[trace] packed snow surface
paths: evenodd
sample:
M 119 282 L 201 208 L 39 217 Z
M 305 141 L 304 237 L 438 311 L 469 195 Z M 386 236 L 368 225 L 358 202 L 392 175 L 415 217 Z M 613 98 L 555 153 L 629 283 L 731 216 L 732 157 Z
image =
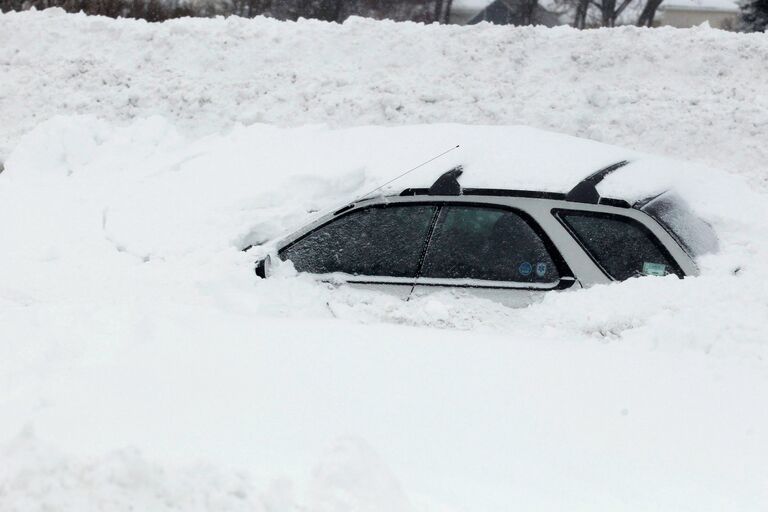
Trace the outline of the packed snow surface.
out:
M 596 31 L 426 27 L 357 21 L 338 27 L 314 23 L 282 24 L 266 20 L 186 20 L 157 25 L 45 13 L 0 15 L 0 82 L 5 169 L 0 182 L 0 511 L 293 511 L 346 512 L 562 510 L 761 511 L 768 509 L 768 332 L 768 204 L 765 187 L 766 67 L 751 68 L 733 57 L 737 48 L 750 48 L 746 61 L 761 62 L 764 40 L 710 31 Z M 466 167 L 465 185 L 565 190 L 597 167 L 626 158 L 633 162 L 600 185 L 605 195 L 632 198 L 671 187 L 718 232 L 722 250 L 699 260 L 700 277 L 647 278 L 551 295 L 525 309 L 510 309 L 486 300 L 448 292 L 404 301 L 375 292 L 320 284 L 283 266 L 267 281 L 254 276 L 253 263 L 266 243 L 455 145 L 459 147 L 382 191 L 428 183 L 456 163 Z M 732 86 L 755 93 L 750 99 L 711 94 L 700 79 L 727 56 Z M 689 56 L 673 65 L 649 50 L 676 41 Z M 631 82 L 627 95 L 651 89 L 645 105 L 621 105 L 614 93 Z M 593 110 L 578 92 L 602 87 L 607 104 Z M 427 83 L 417 41 L 443 76 Z M 544 125 L 549 116 L 569 136 L 511 124 Z M 662 70 L 652 76 L 637 70 L 653 53 Z M 463 96 L 473 85 L 496 95 L 472 101 Z M 549 64 L 521 56 L 544 48 L 553 56 Z M 462 52 L 477 55 L 476 67 L 456 66 Z M 574 133 L 623 143 L 616 147 L 574 137 Z M 658 145 L 658 152 L 687 157 L 688 162 L 641 152 Z M 518 64 L 519 87 L 501 86 Z M 583 81 L 577 77 L 571 54 L 583 57 Z M 419 87 L 446 93 L 424 102 Z M 443 119 L 465 123 L 393 125 Z M 136 103 L 120 95 L 133 88 L 141 92 Z M 497 64 L 483 62 L 480 40 Z M 681 97 L 683 74 L 695 68 Z M 543 104 L 571 106 L 540 113 Z M 302 54 L 312 44 L 323 58 Z M 296 84 L 280 75 L 291 68 Z M 197 100 L 204 91 L 214 105 Z

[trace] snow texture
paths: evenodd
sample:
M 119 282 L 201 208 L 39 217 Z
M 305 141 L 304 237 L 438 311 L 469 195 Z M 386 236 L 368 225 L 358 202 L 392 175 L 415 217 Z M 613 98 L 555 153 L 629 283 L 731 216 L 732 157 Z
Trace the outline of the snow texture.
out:
M 763 40 L 706 30 L 602 31 L 580 34 L 567 30 L 458 29 L 357 21 L 341 26 L 256 20 L 183 20 L 158 26 L 47 12 L 1 15 L 5 168 L 0 183 L 0 511 L 173 511 L 348 512 L 561 510 L 762 511 L 768 508 L 768 334 L 768 204 L 765 186 L 765 97 L 738 100 L 709 93 L 701 74 L 687 84 L 687 94 L 649 116 L 649 106 L 618 106 L 611 91 L 602 110 L 582 106 L 547 111 L 571 135 L 592 126 L 629 149 L 506 123 L 546 124 L 532 104 L 574 104 L 579 90 L 620 87 L 681 93 L 684 71 L 713 56 L 728 57 L 733 87 L 762 92 L 768 73 L 730 58 L 738 47 L 764 48 Z M 426 183 L 455 163 L 465 164 L 467 184 L 563 190 L 595 166 L 628 156 L 634 163 L 600 185 L 606 195 L 629 198 L 671 186 L 719 233 L 722 251 L 698 260 L 703 275 L 693 278 L 648 278 L 552 295 L 524 310 L 457 293 L 429 295 L 406 302 L 380 293 L 319 284 L 282 264 L 274 278 L 259 280 L 252 263 L 265 248 L 240 249 L 269 241 L 458 143 L 462 147 L 410 175 L 401 185 Z M 453 81 L 417 82 L 424 66 L 413 46 L 417 40 L 425 52 L 491 52 L 497 63 L 466 68 L 438 59 L 432 69 L 464 69 Z M 523 92 L 502 87 L 516 47 L 552 54 L 550 63 L 529 61 L 541 78 L 527 108 L 520 107 Z M 617 78 L 643 61 L 622 48 L 661 48 L 675 39 L 691 54 L 659 74 Z M 583 83 L 571 80 L 576 70 L 564 55 L 602 38 L 613 43 L 586 53 Z M 481 106 L 460 103 L 472 85 L 497 96 Z M 117 88 L 100 80 L 119 68 L 133 85 Z M 638 152 L 658 144 L 658 151 L 696 160 L 688 163 Z M 418 88 L 445 90 L 433 103 L 419 100 Z M 304 82 L 292 88 L 279 74 L 290 68 Z M 142 99 L 134 105 L 120 95 L 134 87 Z M 92 79 L 70 74 L 79 59 Z M 440 119 L 485 124 L 411 124 Z M 259 110 L 265 125 L 239 116 Z M 380 102 L 404 107 L 387 115 Z M 711 116 L 699 131 L 687 124 Z M 195 100 L 204 90 L 215 106 Z M 301 54 L 312 44 L 320 58 Z M 45 93 L 41 69 L 51 76 Z M 489 41 L 506 41 L 504 52 Z
M 93 114 L 116 123 L 159 114 L 189 133 L 208 134 L 240 124 L 269 123 L 285 126 L 325 123 L 335 126 L 416 124 L 420 123 L 521 124 L 738 171 L 753 178 L 755 184 L 765 188 L 768 157 L 768 94 L 764 81 L 768 63 L 768 38 L 763 34 L 737 34 L 704 28 L 690 30 L 625 28 L 581 32 L 568 28 L 515 28 L 489 25 L 458 27 L 352 19 L 342 25 L 310 21 L 286 23 L 268 19 L 185 19 L 159 24 L 66 14 L 54 8 L 43 12 L 7 13 L 0 18 L 0 161 L 24 132 L 55 114 Z

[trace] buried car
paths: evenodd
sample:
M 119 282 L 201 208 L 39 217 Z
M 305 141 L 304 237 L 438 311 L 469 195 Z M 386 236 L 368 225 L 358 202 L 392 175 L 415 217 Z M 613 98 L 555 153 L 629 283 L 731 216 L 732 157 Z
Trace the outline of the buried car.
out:
M 278 243 L 276 256 L 293 264 L 298 272 L 306 272 L 324 281 L 383 290 L 405 298 L 444 289 L 463 290 L 509 304 L 527 304 L 548 291 L 574 289 L 636 277 L 674 275 L 681 278 L 699 273 L 694 258 L 717 249 L 717 238 L 711 227 L 690 211 L 684 201 L 672 192 L 666 192 L 629 204 L 626 200 L 601 197 L 596 187 L 606 176 L 629 163 L 624 160 L 591 174 L 567 193 L 481 188 L 461 188 L 461 166 L 446 172 L 429 188 L 405 188 L 397 194 L 359 199 L 316 220 Z M 270 257 L 258 262 L 255 271 L 261 278 L 270 276 Z

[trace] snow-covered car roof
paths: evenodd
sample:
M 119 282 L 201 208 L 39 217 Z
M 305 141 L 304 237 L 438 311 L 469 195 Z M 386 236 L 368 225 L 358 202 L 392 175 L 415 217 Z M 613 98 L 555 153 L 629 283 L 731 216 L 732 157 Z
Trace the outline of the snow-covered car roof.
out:
M 654 195 L 673 186 L 677 180 L 691 165 L 598 142 L 521 126 L 504 127 L 503 147 L 494 147 L 499 145 L 498 133 L 489 133 L 487 138 L 482 135 L 485 130 L 497 132 L 498 127 L 482 127 L 461 133 L 445 142 L 459 141 L 459 147 L 435 160 L 382 188 L 379 193 L 397 194 L 408 188 L 423 188 L 431 186 L 438 177 L 450 168 L 461 165 L 464 171 L 460 179 L 461 187 L 536 191 L 566 193 L 587 176 L 598 170 L 622 161 L 629 163 L 609 176 L 598 186 L 602 196 L 619 198 L 632 202 Z M 381 175 L 381 184 L 396 176 L 407 169 L 390 171 L 390 176 Z M 425 155 L 430 158 L 440 153 Z M 415 166 L 422 162 L 413 162 Z

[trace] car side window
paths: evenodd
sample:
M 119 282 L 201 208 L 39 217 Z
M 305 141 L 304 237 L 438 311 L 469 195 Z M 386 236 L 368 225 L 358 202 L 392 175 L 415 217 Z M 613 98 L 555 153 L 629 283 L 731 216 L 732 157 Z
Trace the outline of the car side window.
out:
M 463 278 L 485 280 L 532 283 L 553 283 L 559 280 L 559 272 L 542 238 L 521 215 L 512 210 L 475 206 L 443 206 L 425 255 L 421 276 L 429 278 Z
M 681 269 L 661 243 L 649 229 L 636 220 L 623 216 L 591 212 L 562 210 L 555 214 L 593 259 L 611 278 L 621 281 L 635 276 L 677 274 L 680 278 L 684 275 Z
M 292 261 L 297 271 L 322 274 L 336 272 L 364 276 L 415 277 L 426 240 L 437 207 L 428 205 L 385 205 L 352 211 L 316 229 L 280 251 L 280 259 Z
M 641 210 L 653 218 L 668 231 L 688 254 L 693 258 L 704 254 L 717 252 L 719 245 L 717 236 L 711 225 L 695 215 L 683 199 L 673 192 L 666 192 L 652 199 L 642 206 Z

